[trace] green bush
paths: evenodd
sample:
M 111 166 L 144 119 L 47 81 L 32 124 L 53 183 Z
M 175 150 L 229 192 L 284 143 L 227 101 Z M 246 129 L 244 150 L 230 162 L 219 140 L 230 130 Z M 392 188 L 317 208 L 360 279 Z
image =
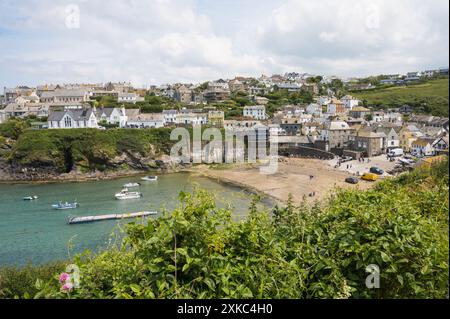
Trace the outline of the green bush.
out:
M 87 253 L 75 257 L 75 263 L 80 267 L 81 287 L 68 294 L 61 293 L 56 280 L 47 281 L 37 296 L 84 298 L 448 298 L 448 266 L 449 248 L 448 225 L 449 191 L 448 186 L 448 161 L 430 169 L 421 169 L 399 178 L 385 181 L 368 191 L 350 190 L 338 190 L 326 203 L 295 207 L 290 200 L 285 208 L 275 208 L 271 218 L 267 212 L 257 210 L 254 201 L 245 220 L 235 222 L 229 209 L 216 207 L 214 197 L 201 189 L 193 193 L 180 193 L 180 206 L 170 213 L 166 212 L 159 218 L 149 220 L 147 224 L 132 223 L 127 226 L 127 234 L 121 246 L 96 255 Z M 380 289 L 369 289 L 365 287 L 366 267 L 370 264 L 378 264 L 381 274 Z
M 12 267 L 8 267 L 0 268 L 0 299 L 5 298 L 11 299 L 12 298 L 30 298 L 36 295 L 39 291 L 36 285 L 37 280 L 48 281 L 54 279 L 54 276 L 60 272 L 64 271 L 66 264 L 63 262 L 53 262 L 45 265 L 35 266 L 29 264 L 22 268 Z
M 50 130 L 26 131 L 20 135 L 9 156 L 11 162 L 18 163 L 25 166 L 38 167 L 48 166 L 53 168 L 62 173 L 68 169 L 67 164 L 69 158 L 73 159 L 74 163 L 88 169 L 105 168 L 110 160 L 124 152 L 139 153 L 143 156 L 162 153 L 168 154 L 170 150 L 170 129 L 162 128 L 160 129 L 114 129 L 104 130 L 92 129 Z
M 15 139 L 17 139 L 25 130 L 26 129 L 30 127 L 30 121 L 25 120 L 21 119 L 11 118 L 13 119 L 10 119 L 4 123 L 0 124 L 0 135 L 4 137 Z

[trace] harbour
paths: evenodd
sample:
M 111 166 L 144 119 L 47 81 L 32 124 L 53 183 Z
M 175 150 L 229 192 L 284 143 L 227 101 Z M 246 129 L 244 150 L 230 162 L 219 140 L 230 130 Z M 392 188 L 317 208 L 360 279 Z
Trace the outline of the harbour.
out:
M 56 260 L 64 260 L 87 249 L 95 251 L 107 248 L 122 236 L 125 223 L 131 222 L 142 222 L 143 218 L 108 219 L 96 222 L 69 224 L 67 220 L 71 217 L 123 214 L 127 212 L 158 212 L 158 214 L 147 216 L 143 219 L 156 218 L 165 211 L 169 212 L 179 206 L 179 193 L 193 191 L 196 186 L 211 192 L 217 197 L 218 205 L 223 206 L 230 204 L 233 209 L 233 216 L 237 219 L 242 218 L 247 212 L 251 200 L 248 192 L 242 188 L 227 185 L 187 173 L 161 174 L 157 181 L 145 182 L 141 180 L 141 176 L 128 177 L 111 180 L 91 181 L 79 183 L 13 184 L 0 184 L 0 266 L 11 265 L 23 265 L 29 262 L 39 264 Z M 127 183 L 139 183 L 137 190 L 142 193 L 142 197 L 136 199 L 118 200 L 113 196 Z M 59 202 L 78 203 L 76 209 L 60 210 L 55 209 L 51 206 Z M 33 200 L 22 200 L 26 195 L 35 195 L 39 198 Z M 267 207 L 271 207 L 271 202 L 266 202 Z

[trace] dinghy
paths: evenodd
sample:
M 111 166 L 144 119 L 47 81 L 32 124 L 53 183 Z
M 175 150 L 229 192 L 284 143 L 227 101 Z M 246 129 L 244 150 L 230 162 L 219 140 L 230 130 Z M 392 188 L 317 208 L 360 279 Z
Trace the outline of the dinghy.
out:
M 29 196 L 23 197 L 23 200 L 27 200 L 29 201 L 38 199 L 38 196 L 34 195 L 33 196 Z
M 156 181 L 158 180 L 158 176 L 144 176 L 146 177 L 142 177 L 141 180 L 148 181 Z

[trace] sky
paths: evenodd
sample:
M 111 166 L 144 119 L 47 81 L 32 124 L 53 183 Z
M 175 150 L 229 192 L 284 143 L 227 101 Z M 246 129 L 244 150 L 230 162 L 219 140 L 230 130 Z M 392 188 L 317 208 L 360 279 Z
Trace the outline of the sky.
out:
M 295 72 L 348 77 L 407 72 L 448 66 L 449 54 L 449 2 L 445 0 L 184 0 L 0 0 L 0 86 L 33 85 L 47 83 L 99 83 L 111 81 L 129 81 L 138 86 L 178 82 L 195 83 L 222 78 L 232 78 L 237 75 L 256 76 Z

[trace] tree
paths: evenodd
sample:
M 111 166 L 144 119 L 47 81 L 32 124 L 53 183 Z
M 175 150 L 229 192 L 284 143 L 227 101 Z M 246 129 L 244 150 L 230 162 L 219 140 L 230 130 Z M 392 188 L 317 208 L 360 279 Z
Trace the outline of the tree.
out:
M 370 122 L 371 121 L 373 120 L 373 116 L 370 112 L 369 114 L 365 115 L 365 120 Z

